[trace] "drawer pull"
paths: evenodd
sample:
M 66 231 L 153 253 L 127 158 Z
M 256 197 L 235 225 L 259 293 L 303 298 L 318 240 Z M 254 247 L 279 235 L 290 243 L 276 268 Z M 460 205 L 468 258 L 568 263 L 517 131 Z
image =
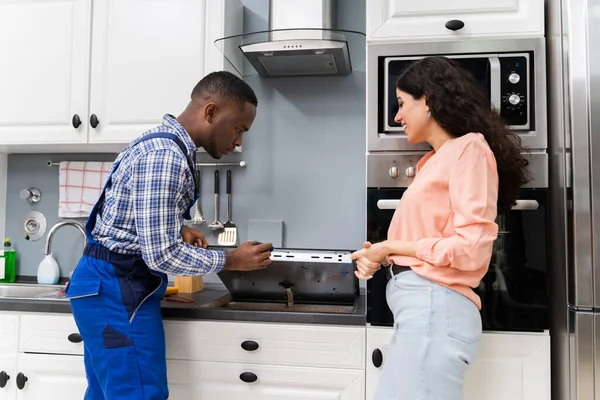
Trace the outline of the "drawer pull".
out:
M 72 119 L 72 125 L 76 130 L 81 124 L 81 120 L 78 114 L 75 114 Z
M 5 371 L 1 371 L 0 374 L 0 388 L 4 388 L 6 386 L 7 382 L 10 378 L 10 377 Z
M 22 390 L 25 386 L 26 381 L 27 383 L 28 378 L 22 373 L 18 373 L 17 378 L 17 386 L 19 390 Z
M 91 124 L 92 128 L 96 128 L 98 126 L 99 122 L 99 120 L 96 114 L 92 114 L 90 118 L 90 126 Z
M 242 342 L 241 346 L 244 350 L 249 351 L 254 351 L 258 349 L 259 347 L 258 343 L 254 341 L 250 340 L 248 340 L 243 342 Z
M 240 375 L 240 379 L 245 382 L 250 383 L 252 383 L 256 381 L 257 379 L 257 375 L 253 373 L 249 372 L 245 372 L 241 374 Z
M 450 30 L 455 31 L 462 29 L 465 25 L 463 21 L 459 20 L 450 20 L 446 22 L 445 27 Z
M 82 338 L 80 334 L 78 333 L 73 333 L 68 336 L 68 340 L 73 343 L 78 343 L 82 342 Z
M 372 353 L 372 362 L 373 364 L 376 368 L 380 368 L 383 362 L 383 355 L 380 349 L 376 348 Z

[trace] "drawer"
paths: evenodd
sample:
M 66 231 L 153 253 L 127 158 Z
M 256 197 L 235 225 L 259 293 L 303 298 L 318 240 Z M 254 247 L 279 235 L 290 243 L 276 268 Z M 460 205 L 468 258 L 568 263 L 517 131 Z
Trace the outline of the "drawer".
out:
M 18 351 L 19 319 L 19 313 L 4 312 L 0 312 L 0 351 Z
M 315 400 L 319 399 L 364 400 L 364 371 L 356 370 L 332 369 L 268 365 L 172 360 L 168 360 L 167 365 L 170 399 L 181 400 L 223 399 L 232 400 Z
M 313 325 L 233 322 L 201 321 L 165 321 L 168 359 L 208 361 L 259 363 L 283 365 L 310 366 L 365 369 L 365 327 L 348 327 Z
M 73 316 L 70 314 L 51 315 L 47 314 L 21 314 L 19 352 L 62 354 L 83 355 L 83 343 L 79 335 Z

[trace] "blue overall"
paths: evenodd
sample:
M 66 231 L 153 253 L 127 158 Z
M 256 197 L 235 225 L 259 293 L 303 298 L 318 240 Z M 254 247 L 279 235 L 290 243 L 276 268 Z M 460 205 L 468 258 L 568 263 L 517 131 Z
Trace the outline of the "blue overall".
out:
M 167 399 L 169 395 L 167 382 L 165 337 L 161 313 L 161 300 L 165 292 L 168 278 L 166 274 L 150 270 L 140 255 L 125 255 L 114 252 L 95 241 L 91 234 L 94 228 L 99 207 L 104 199 L 106 189 L 111 183 L 112 176 L 120 165 L 115 163 L 100 197 L 93 209 L 86 224 L 86 230 L 88 242 L 66 290 L 75 320 L 84 344 L 84 361 L 88 384 L 84 400 L 150 400 Z M 174 140 L 186 156 L 193 177 L 195 166 L 189 161 L 185 146 L 178 137 L 170 133 L 160 132 L 143 136 L 137 143 L 155 138 L 166 138 Z M 190 220 L 191 204 L 183 217 Z M 195 200 L 198 196 L 196 189 Z

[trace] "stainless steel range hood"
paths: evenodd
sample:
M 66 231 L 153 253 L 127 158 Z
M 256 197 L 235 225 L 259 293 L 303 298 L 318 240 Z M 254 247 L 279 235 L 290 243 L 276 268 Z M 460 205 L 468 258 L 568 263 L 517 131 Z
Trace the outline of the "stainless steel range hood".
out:
M 217 45 L 229 60 L 237 57 L 240 51 L 258 74 L 262 77 L 325 76 L 346 76 L 353 70 L 350 55 L 353 41 L 361 40 L 364 48 L 364 33 L 335 29 L 335 12 L 332 0 L 270 0 L 269 7 L 269 31 L 254 32 L 222 39 L 216 41 Z

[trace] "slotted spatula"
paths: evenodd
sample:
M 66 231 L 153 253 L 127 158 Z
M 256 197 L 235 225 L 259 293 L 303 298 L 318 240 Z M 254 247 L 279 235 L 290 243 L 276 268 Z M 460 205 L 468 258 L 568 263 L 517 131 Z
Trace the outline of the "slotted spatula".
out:
M 224 231 L 219 234 L 218 239 L 218 245 L 229 246 L 237 246 L 238 242 L 237 231 L 237 227 L 231 220 L 231 211 L 232 207 L 231 194 L 231 170 L 228 170 L 226 177 L 227 209 L 227 220 L 224 224 Z

